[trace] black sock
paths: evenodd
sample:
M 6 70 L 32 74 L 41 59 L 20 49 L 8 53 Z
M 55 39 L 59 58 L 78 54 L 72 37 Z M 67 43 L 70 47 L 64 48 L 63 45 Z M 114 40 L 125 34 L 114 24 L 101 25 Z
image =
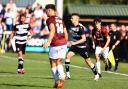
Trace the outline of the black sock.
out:
M 25 61 L 21 58 L 19 58 L 18 61 L 18 69 L 23 69 L 23 61 Z
M 115 71 L 118 69 L 119 59 L 116 59 L 115 62 Z
M 109 70 L 111 70 L 112 66 L 111 62 L 109 60 Z
M 70 62 L 65 62 L 66 73 L 67 72 L 69 72 Z
M 96 75 L 98 74 L 96 67 L 95 66 L 92 68 L 91 69 L 95 76 Z

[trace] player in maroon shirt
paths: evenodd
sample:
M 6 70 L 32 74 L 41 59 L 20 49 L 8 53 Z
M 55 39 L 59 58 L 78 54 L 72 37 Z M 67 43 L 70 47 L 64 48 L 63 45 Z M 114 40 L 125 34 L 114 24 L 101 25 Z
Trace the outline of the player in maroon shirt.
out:
M 65 58 L 67 46 L 67 40 L 68 38 L 67 31 L 63 22 L 61 18 L 56 15 L 56 9 L 55 5 L 51 4 L 47 4 L 45 8 L 46 8 L 46 13 L 49 18 L 48 18 L 46 22 L 49 30 L 50 32 L 48 39 L 48 40 L 43 46 L 44 48 L 48 48 L 46 47 L 50 46 L 49 55 L 50 62 L 51 66 L 52 73 L 55 80 L 55 83 L 54 88 L 62 88 L 64 85 L 65 75 L 63 67 L 61 62 L 63 57 L 64 58 Z
M 102 55 L 104 57 L 106 65 L 107 68 L 108 66 L 108 61 L 107 56 L 109 51 L 109 47 L 110 37 L 109 37 L 107 29 L 101 26 L 101 19 L 100 18 L 96 18 L 94 19 L 95 27 L 93 31 L 92 30 L 92 35 L 94 43 L 93 44 L 93 48 L 95 48 L 96 63 L 97 69 L 99 74 L 101 74 L 100 63 L 100 55 Z

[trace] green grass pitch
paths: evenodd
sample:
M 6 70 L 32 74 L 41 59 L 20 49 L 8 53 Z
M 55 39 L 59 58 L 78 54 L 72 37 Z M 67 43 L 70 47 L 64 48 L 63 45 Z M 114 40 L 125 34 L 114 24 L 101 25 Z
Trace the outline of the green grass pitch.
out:
M 0 55 L 0 89 L 53 89 L 52 86 L 53 88 L 54 81 L 52 77 L 50 67 L 47 53 L 26 53 L 26 56 L 24 57 L 25 61 L 24 62 L 24 66 L 26 70 L 26 72 L 24 75 L 20 75 L 16 73 L 17 65 L 17 55 L 14 53 L 7 53 Z M 128 89 L 128 64 L 126 63 L 120 63 L 119 68 L 120 69 L 116 72 L 105 72 L 104 69 L 104 65 L 102 61 L 101 60 L 102 66 L 102 75 L 103 77 L 98 81 L 94 81 L 93 78 L 94 77 L 93 74 L 87 65 L 88 64 L 84 64 L 84 60 L 80 57 L 78 56 L 74 56 L 71 60 L 71 65 L 72 65 L 70 69 L 71 75 L 71 79 L 65 81 L 65 85 L 63 89 Z M 92 60 L 95 64 L 95 60 L 93 57 Z

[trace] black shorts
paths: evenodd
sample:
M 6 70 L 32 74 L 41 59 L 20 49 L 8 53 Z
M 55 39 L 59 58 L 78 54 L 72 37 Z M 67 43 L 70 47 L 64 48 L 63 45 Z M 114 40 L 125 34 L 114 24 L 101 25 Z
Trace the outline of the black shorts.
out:
M 22 51 L 23 54 L 25 54 L 26 44 L 16 44 L 16 52 Z
M 79 48 L 76 46 L 70 46 L 72 47 L 68 50 L 75 53 L 76 54 L 78 54 L 85 59 L 89 58 L 90 57 L 89 53 L 86 48 Z

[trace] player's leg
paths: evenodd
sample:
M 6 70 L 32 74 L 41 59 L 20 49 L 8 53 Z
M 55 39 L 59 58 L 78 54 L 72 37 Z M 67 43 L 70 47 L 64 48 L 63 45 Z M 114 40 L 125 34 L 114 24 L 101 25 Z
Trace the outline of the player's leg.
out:
M 23 54 L 24 56 L 22 47 L 23 45 L 16 44 L 16 49 L 18 56 L 18 67 L 17 72 L 20 74 L 24 74 L 25 73 L 23 63 L 24 63 Z
M 94 75 L 94 80 L 96 80 L 96 82 L 99 78 L 100 77 L 102 76 L 97 72 L 97 68 L 96 67 L 92 62 L 90 59 L 91 58 L 87 58 L 86 60 L 85 58 L 85 61 L 91 69 L 95 76 Z
M 65 77 L 64 69 L 62 63 L 62 59 L 60 58 L 58 59 L 57 60 L 57 70 L 59 75 L 60 81 L 59 79 L 60 82 L 58 84 L 58 88 L 62 88 L 64 85 L 65 78 L 66 76 Z
M 58 74 L 60 75 L 58 75 L 60 79 L 59 81 L 61 82 L 58 83 L 58 87 L 56 88 L 62 88 L 64 86 L 65 76 L 64 69 L 62 63 L 62 59 L 64 59 L 66 54 L 67 46 L 66 45 L 62 45 L 64 46 L 57 47 L 58 52 L 57 50 L 57 56 L 58 58 L 56 62 Z
M 95 51 L 96 61 L 96 67 L 99 74 L 101 75 L 101 66 L 100 59 L 100 55 L 102 51 L 102 48 L 97 46 Z
M 109 65 L 108 55 L 109 49 L 109 47 L 107 47 L 102 53 L 103 56 L 105 60 L 104 59 L 105 67 L 105 71 L 108 71 L 110 66 L 112 65 Z
M 66 56 L 65 62 L 66 74 L 66 79 L 70 79 L 71 78 L 70 73 L 70 60 L 73 55 L 75 55 L 75 53 L 71 51 L 69 51 Z
M 119 63 L 119 48 L 115 48 L 113 51 L 113 52 L 115 59 L 115 66 L 114 71 L 117 71 Z
M 59 80 L 59 78 L 57 68 L 56 63 L 56 59 L 51 59 L 50 57 L 50 62 L 52 75 L 55 81 L 55 83 L 53 87 L 56 88 L 57 88 Z
M 59 75 L 62 79 L 62 75 L 66 75 L 64 73 L 64 71 L 63 67 L 61 63 L 61 59 L 59 59 L 65 57 L 66 51 L 65 52 L 60 52 L 64 49 L 60 47 L 62 46 L 58 46 L 56 47 L 50 47 L 49 54 L 50 62 L 53 76 L 55 80 L 55 83 L 54 88 L 58 88 L 59 83 L 60 85 L 60 80 Z M 66 46 L 63 47 L 65 47 L 65 51 L 66 50 Z
M 18 67 L 17 72 L 20 74 L 24 74 L 25 73 L 23 63 L 24 63 L 22 51 L 19 51 L 18 54 Z
M 90 59 L 90 56 L 88 51 L 84 48 L 80 48 L 79 50 L 79 54 L 85 59 L 85 63 L 88 64 L 88 65 L 91 69 L 95 76 L 94 80 L 98 80 L 99 79 L 99 75 L 95 66 Z

